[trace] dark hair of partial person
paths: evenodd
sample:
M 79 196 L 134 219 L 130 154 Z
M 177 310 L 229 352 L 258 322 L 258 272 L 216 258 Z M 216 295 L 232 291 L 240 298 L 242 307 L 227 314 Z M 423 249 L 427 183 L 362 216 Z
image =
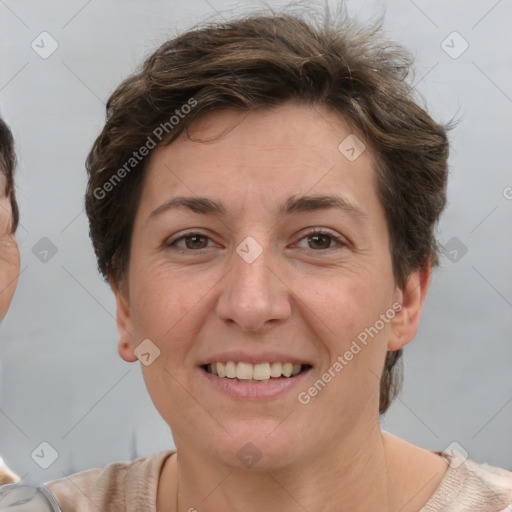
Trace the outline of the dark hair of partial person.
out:
M 16 165 L 16 158 L 14 146 L 14 140 L 11 132 L 9 128 L 2 118 L 0 118 L 0 171 L 5 178 L 5 188 L 4 193 L 10 199 L 12 213 L 11 230 L 15 233 L 19 219 L 19 213 L 18 206 L 16 201 L 14 185 L 14 172 Z
M 133 224 L 149 156 L 130 168 L 126 166 L 134 151 L 146 144 L 156 128 L 167 123 L 168 131 L 159 143 L 168 145 L 188 129 L 192 122 L 207 112 L 230 107 L 243 111 L 272 108 L 288 101 L 325 106 L 337 112 L 372 149 L 376 159 L 376 191 L 384 209 L 389 233 L 393 271 L 398 286 L 403 287 L 410 273 L 427 265 L 437 266 L 439 249 L 435 236 L 435 228 L 446 201 L 448 145 L 447 131 L 451 126 L 436 123 L 419 103 L 410 81 L 413 59 L 399 44 L 388 41 L 382 36 L 382 20 L 363 25 L 355 22 L 341 9 L 334 15 L 275 13 L 257 13 L 229 21 L 204 23 L 164 43 L 146 59 L 138 70 L 119 85 L 108 100 L 105 125 L 89 153 L 86 164 L 89 178 L 86 196 L 86 210 L 90 224 L 90 232 L 101 274 L 120 285 L 126 273 Z M 384 414 L 400 390 L 402 380 L 401 351 L 388 351 L 381 379 L 379 411 Z M 195 106 L 170 129 L 169 118 L 192 99 Z

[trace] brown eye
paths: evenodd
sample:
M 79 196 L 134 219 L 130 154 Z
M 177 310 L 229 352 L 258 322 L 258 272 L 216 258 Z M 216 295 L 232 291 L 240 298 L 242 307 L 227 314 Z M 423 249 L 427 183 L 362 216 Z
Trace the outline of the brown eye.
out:
M 317 249 L 329 249 L 332 239 L 331 235 L 321 234 L 316 234 L 308 237 L 309 243 L 310 248 Z
M 332 233 L 322 230 L 315 230 L 307 234 L 300 241 L 307 240 L 307 248 L 303 245 L 299 247 L 312 250 L 318 252 L 336 248 L 336 244 L 338 249 L 342 248 L 346 246 L 346 244 L 342 238 Z
M 206 247 L 208 242 L 207 243 L 208 237 L 201 235 L 194 235 L 190 236 L 184 237 L 182 238 L 185 240 L 185 244 L 188 249 L 201 249 Z
M 181 251 L 190 250 L 199 250 L 204 249 L 208 247 L 209 237 L 199 233 L 192 232 L 186 235 L 182 236 L 171 242 L 165 244 L 166 248 L 176 249 Z

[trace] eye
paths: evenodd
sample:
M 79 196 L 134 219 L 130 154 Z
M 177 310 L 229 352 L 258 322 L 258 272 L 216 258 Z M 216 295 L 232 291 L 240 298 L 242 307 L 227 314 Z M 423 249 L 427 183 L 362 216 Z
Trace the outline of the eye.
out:
M 319 249 L 324 250 L 333 248 L 330 243 L 334 242 L 337 243 L 341 248 L 347 245 L 342 238 L 329 231 L 324 230 L 320 229 L 315 229 L 305 234 L 301 240 L 308 240 L 308 247 L 305 249 Z
M 211 240 L 207 236 L 197 232 L 190 232 L 170 242 L 166 242 L 165 245 L 166 248 L 172 247 L 176 247 L 183 250 L 199 250 L 207 248 L 208 241 Z
M 321 229 L 314 229 L 302 237 L 301 240 L 308 240 L 308 247 L 301 248 L 316 250 L 314 251 L 332 249 L 336 244 L 341 248 L 347 245 L 343 239 L 337 235 L 329 231 Z M 190 232 L 172 241 L 164 243 L 165 248 L 176 248 L 179 252 L 196 251 L 208 248 L 208 242 L 212 240 L 207 236 L 198 232 Z

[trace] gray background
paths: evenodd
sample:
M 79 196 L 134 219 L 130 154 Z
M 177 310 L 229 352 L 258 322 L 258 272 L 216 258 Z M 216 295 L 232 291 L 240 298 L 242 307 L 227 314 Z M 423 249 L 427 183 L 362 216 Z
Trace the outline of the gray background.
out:
M 145 389 L 138 365 L 124 363 L 117 354 L 113 296 L 96 271 L 83 204 L 86 177 L 83 165 L 88 150 L 103 124 L 105 100 L 121 80 L 157 45 L 206 17 L 232 16 L 230 9 L 247 10 L 250 5 L 217 0 L 160 1 L 66 0 L 42 2 L 34 0 L 1 0 L 0 70 L 1 112 L 14 131 L 20 160 L 17 183 L 21 213 L 20 238 L 22 265 L 19 287 L 1 333 L 0 452 L 15 471 L 33 483 L 59 478 L 68 473 L 173 447 L 170 431 L 154 409 Z M 462 121 L 451 135 L 452 143 L 449 205 L 440 225 L 439 238 L 451 253 L 436 274 L 426 304 L 419 336 L 405 351 L 405 389 L 383 421 L 384 429 L 424 447 L 440 450 L 455 442 L 474 459 L 512 469 L 512 347 L 509 340 L 512 324 L 511 235 L 512 187 L 511 162 L 512 65 L 512 1 L 449 1 L 348 1 L 349 12 L 363 20 L 386 9 L 387 35 L 403 43 L 417 57 L 416 85 L 436 119 L 446 121 L 456 114 Z M 48 31 L 60 46 L 45 60 L 30 47 L 42 31 Z M 44 457 L 30 456 L 42 442 L 48 442 L 59 454 L 55 462 L 45 471 L 35 463 L 51 463 L 51 450 L 43 446 Z M 36 257 L 48 244 L 42 237 L 50 239 L 58 252 Z M 458 57 L 465 41 L 451 32 L 457 31 L 470 47 Z

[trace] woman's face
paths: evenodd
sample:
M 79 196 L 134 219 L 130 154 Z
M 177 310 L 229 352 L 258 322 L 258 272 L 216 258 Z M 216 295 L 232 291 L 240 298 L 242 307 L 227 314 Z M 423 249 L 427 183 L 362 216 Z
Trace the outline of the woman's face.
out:
M 17 241 L 11 227 L 12 215 L 10 200 L 4 193 L 5 187 L 5 179 L 3 175 L 0 175 L 0 321 L 4 318 L 12 299 L 18 280 L 20 265 L 20 259 Z
M 365 435 L 368 426 L 378 424 L 379 381 L 387 348 L 405 342 L 402 314 L 392 307 L 403 298 L 394 281 L 385 216 L 374 186 L 373 155 L 368 147 L 355 159 L 361 147 L 354 147 L 352 129 L 331 109 L 289 103 L 272 109 L 242 113 L 231 110 L 215 111 L 195 122 L 188 138 L 183 136 L 169 146 L 157 148 L 152 155 L 134 224 L 128 278 L 117 297 L 121 357 L 134 362 L 134 349 L 145 340 L 138 351 L 147 388 L 155 405 L 172 430 L 175 443 L 233 466 L 260 455 L 259 467 L 280 467 L 332 445 L 333 440 Z M 291 377 L 270 378 L 269 382 L 244 382 L 243 377 L 262 378 L 279 363 L 302 364 L 305 371 Z M 209 373 L 207 364 L 224 363 L 234 361 L 241 382 Z M 327 206 L 327 199 L 310 200 L 325 195 L 339 204 Z M 169 202 L 177 197 L 188 199 L 174 206 Z M 237 363 L 259 363 L 256 367 Z

